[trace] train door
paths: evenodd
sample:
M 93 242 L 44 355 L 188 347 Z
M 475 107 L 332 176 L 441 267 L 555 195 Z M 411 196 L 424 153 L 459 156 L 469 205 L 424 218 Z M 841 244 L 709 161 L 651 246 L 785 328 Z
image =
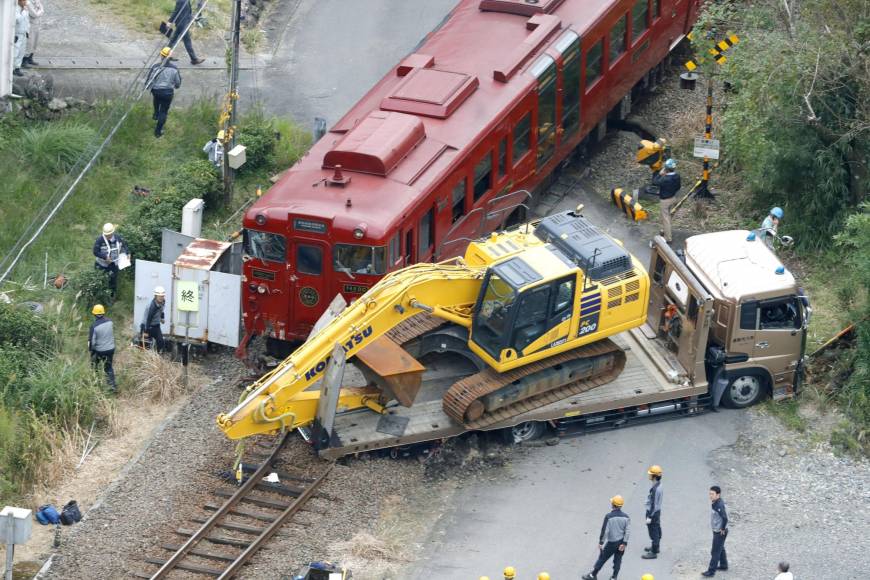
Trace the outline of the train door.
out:
M 580 38 L 573 30 L 567 30 L 553 47 L 562 54 L 559 70 L 561 83 L 560 94 L 560 112 L 557 133 L 559 146 L 572 142 L 580 127 L 580 105 L 581 69 Z
M 537 79 L 537 140 L 536 166 L 539 171 L 551 159 L 555 150 L 556 140 L 556 120 L 558 91 L 557 90 L 557 69 L 555 60 L 548 55 L 542 55 L 530 69 L 531 74 Z
M 329 274 L 331 265 L 328 245 L 322 241 L 296 238 L 293 243 L 291 256 L 292 262 L 295 266 L 295 271 L 290 279 L 292 283 L 290 304 L 297 315 L 293 319 L 298 326 L 310 328 L 317 320 L 325 307 L 332 298 L 328 284 Z

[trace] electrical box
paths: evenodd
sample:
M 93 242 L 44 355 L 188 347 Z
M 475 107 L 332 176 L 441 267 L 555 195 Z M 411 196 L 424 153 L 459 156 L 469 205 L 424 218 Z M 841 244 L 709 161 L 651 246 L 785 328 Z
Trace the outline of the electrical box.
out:
M 204 207 L 204 201 L 201 199 L 192 199 L 183 207 L 182 224 L 181 233 L 194 238 L 200 237 L 202 225 L 202 219 Z
M 229 166 L 233 169 L 239 169 L 246 161 L 246 148 L 242 145 L 237 145 L 228 152 L 228 160 Z
M 30 539 L 32 532 L 32 510 L 28 509 L 6 506 L 0 513 L 0 543 L 24 544 Z

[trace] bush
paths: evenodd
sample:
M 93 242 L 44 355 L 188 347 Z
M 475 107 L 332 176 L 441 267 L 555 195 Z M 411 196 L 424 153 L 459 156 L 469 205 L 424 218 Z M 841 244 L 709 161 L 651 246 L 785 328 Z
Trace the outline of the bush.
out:
M 96 419 L 101 400 L 105 394 L 105 381 L 102 374 L 94 372 L 88 359 L 83 357 L 76 360 L 69 360 L 64 357 L 56 357 L 50 359 L 34 360 L 32 371 L 15 385 L 9 385 L 5 398 L 9 404 L 15 402 L 18 406 L 29 408 L 41 418 L 47 419 L 57 426 L 69 428 L 75 425 L 87 426 Z
M 237 131 L 237 143 L 246 147 L 246 164 L 239 170 L 243 172 L 261 168 L 272 168 L 275 163 L 275 149 L 276 145 L 275 130 L 272 120 L 268 119 L 260 113 L 254 113 L 246 118 Z
M 159 261 L 161 252 L 161 229 L 166 228 L 179 231 L 181 226 L 183 206 L 191 199 L 173 187 L 169 187 L 163 194 L 153 194 L 141 202 L 128 216 L 127 221 L 132 225 L 125 227 L 125 239 L 134 258 L 155 261 Z
M 30 311 L 11 304 L 0 304 L 0 344 L 5 347 L 12 346 L 22 347 L 32 351 L 40 351 L 47 348 L 53 344 L 54 335 L 51 330 L 49 323 L 45 318 Z
M 275 164 L 278 169 L 284 169 L 293 165 L 312 146 L 313 136 L 310 132 L 298 126 L 290 120 L 282 119 L 276 119 L 273 124 L 275 130 L 279 133 L 280 137 L 275 146 Z
M 219 205 L 222 192 L 222 184 L 219 178 L 218 170 L 206 159 L 197 159 L 182 164 L 170 171 L 171 186 L 179 195 L 188 199 L 200 198 L 205 200 L 207 207 L 213 208 Z
M 6 407 L 0 402 L 0 496 L 6 499 L 7 503 L 16 496 L 26 493 L 32 483 L 41 479 L 42 472 L 51 460 L 52 442 L 56 436 L 54 429 L 31 412 L 19 412 Z
M 48 124 L 38 127 L 25 129 L 17 142 L 21 161 L 50 173 L 61 173 L 70 170 L 83 154 L 87 153 L 94 144 L 96 133 L 92 128 L 84 124 L 71 122 L 60 124 Z
M 102 304 L 110 304 L 112 300 L 108 279 L 108 272 L 104 270 L 95 268 L 80 271 L 76 273 L 71 277 L 70 284 L 76 295 L 79 298 L 87 305 Z
M 28 353 L 26 350 L 7 345 L 3 345 L 0 349 L 0 395 L 7 391 L 7 386 L 20 380 L 26 374 L 28 367 L 28 362 L 33 355 Z

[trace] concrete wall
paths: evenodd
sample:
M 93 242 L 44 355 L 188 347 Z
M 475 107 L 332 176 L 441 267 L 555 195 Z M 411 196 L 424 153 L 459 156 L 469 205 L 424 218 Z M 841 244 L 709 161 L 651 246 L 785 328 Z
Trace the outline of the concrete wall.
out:
M 14 21 L 16 2 L 15 0 L 0 0 L 0 97 L 10 94 L 12 90 L 12 65 L 14 46 Z

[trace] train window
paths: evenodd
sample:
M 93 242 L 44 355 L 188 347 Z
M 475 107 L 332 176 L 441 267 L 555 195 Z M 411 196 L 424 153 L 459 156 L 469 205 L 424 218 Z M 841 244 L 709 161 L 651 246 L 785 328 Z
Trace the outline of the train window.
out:
M 452 223 L 457 222 L 465 213 L 465 204 L 467 185 L 464 175 L 452 190 Z
M 386 272 L 385 263 L 385 246 L 369 246 L 349 244 L 336 244 L 333 251 L 334 270 L 350 274 L 363 274 L 382 275 Z
M 400 236 L 399 233 L 396 233 L 391 239 L 389 243 L 389 267 L 395 266 L 401 259 Z
M 474 185 L 473 196 L 475 202 L 487 192 L 492 189 L 492 152 L 488 152 L 477 164 L 474 171 Z
M 603 49 L 603 39 L 599 39 L 596 43 L 593 44 L 587 53 L 586 58 L 586 77 L 585 84 L 587 91 L 601 76 L 601 72 L 602 68 L 601 64 Z
M 515 166 L 530 149 L 531 145 L 531 112 L 529 112 L 513 127 L 513 142 L 512 160 Z
M 653 18 L 656 19 L 660 17 L 661 13 L 661 0 L 653 0 Z
M 420 221 L 419 246 L 419 250 L 420 254 L 424 254 L 429 250 L 430 250 L 434 242 L 434 208 L 430 208 L 430 210 L 424 214 Z
M 302 244 L 297 244 L 297 271 L 302 274 L 319 275 L 322 273 L 322 266 L 323 252 L 321 248 L 317 246 Z
M 580 112 L 580 85 L 581 67 L 579 37 L 564 53 L 562 66 L 563 72 L 562 128 L 564 132 L 563 140 L 567 139 L 579 128 Z
M 611 30 L 610 35 L 609 65 L 612 67 L 620 56 L 626 51 L 627 45 L 626 41 L 627 15 L 623 15 L 615 24 Z
M 541 58 L 547 60 L 541 65 L 542 71 L 538 76 L 538 140 L 537 163 L 539 169 L 551 158 L 555 148 L 555 134 L 557 90 L 556 79 L 556 65 L 552 58 L 546 55 Z M 548 60 L 549 64 L 544 68 L 542 67 Z
M 247 229 L 245 229 L 243 238 L 244 248 L 244 252 L 248 255 L 261 260 L 284 263 L 286 254 L 286 238 L 282 235 Z
M 503 177 L 506 173 L 506 165 L 507 141 L 507 137 L 503 137 L 499 143 L 498 150 L 498 176 L 499 178 Z
M 405 252 L 404 257 L 405 265 L 409 265 L 413 263 L 415 255 L 414 248 L 414 236 L 413 229 L 408 229 L 405 234 Z
M 632 34 L 633 42 L 639 38 L 647 28 L 648 16 L 649 9 L 648 4 L 648 0 L 636 0 L 636 1 L 632 9 Z

